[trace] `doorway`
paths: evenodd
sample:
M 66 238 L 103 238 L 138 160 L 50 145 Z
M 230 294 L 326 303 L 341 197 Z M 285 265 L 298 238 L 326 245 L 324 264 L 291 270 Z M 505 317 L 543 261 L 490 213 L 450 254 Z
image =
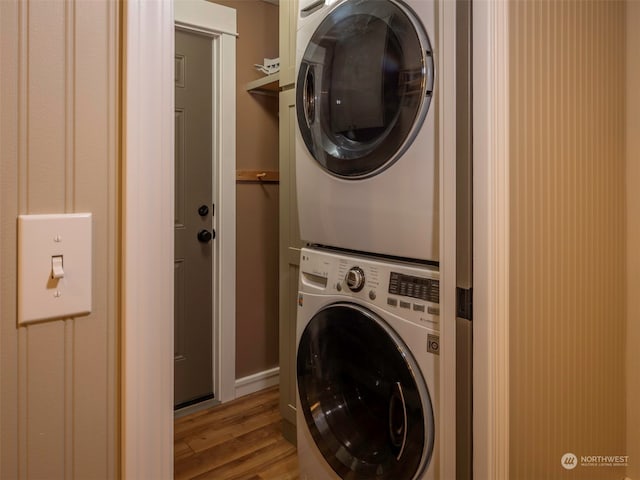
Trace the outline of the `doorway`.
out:
M 174 200 L 174 405 L 176 409 L 190 405 L 207 406 L 214 402 L 223 402 L 235 398 L 235 254 L 236 249 L 235 206 L 235 64 L 236 10 L 204 1 L 175 1 L 174 85 L 175 93 Z

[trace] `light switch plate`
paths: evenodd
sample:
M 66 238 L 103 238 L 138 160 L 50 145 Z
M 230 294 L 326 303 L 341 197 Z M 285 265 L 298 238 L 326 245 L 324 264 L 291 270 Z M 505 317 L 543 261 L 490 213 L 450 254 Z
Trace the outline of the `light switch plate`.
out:
M 18 325 L 50 319 L 72 317 L 89 314 L 92 307 L 92 213 L 76 213 L 74 214 L 22 215 L 18 216 Z M 62 256 L 63 277 L 53 278 L 53 257 Z

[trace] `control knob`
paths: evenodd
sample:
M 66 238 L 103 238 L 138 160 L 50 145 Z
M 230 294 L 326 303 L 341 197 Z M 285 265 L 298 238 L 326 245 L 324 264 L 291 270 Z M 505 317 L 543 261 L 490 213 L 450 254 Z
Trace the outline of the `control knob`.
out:
M 364 272 L 361 268 L 356 266 L 351 268 L 348 272 L 346 276 L 346 283 L 349 289 L 354 292 L 358 292 L 364 288 L 365 282 L 365 276 Z

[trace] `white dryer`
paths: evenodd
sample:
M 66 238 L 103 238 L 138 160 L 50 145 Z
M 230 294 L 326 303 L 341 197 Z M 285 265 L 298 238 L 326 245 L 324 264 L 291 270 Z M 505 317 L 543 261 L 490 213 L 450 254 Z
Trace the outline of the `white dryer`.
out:
M 413 259 L 438 261 L 438 183 L 435 120 L 435 4 L 433 0 L 300 0 L 297 29 L 296 136 L 296 177 L 301 239 L 310 243 Z
M 297 325 L 297 436 L 300 476 L 301 480 L 434 480 L 439 478 L 438 445 L 439 331 L 438 326 L 439 275 L 433 267 L 383 261 L 377 258 L 348 255 L 327 250 L 303 248 L 301 254 Z

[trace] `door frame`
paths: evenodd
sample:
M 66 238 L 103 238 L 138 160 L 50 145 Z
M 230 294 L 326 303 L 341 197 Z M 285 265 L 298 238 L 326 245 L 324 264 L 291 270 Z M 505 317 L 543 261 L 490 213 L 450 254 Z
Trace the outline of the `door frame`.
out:
M 173 336 L 174 168 L 174 0 L 130 0 L 124 3 L 122 22 L 123 49 L 122 66 L 122 171 L 121 186 L 122 256 L 120 272 L 121 296 L 121 477 L 130 479 L 141 478 L 173 479 Z M 218 229 L 217 247 L 219 256 L 217 306 L 220 333 L 215 339 L 220 357 L 225 363 L 225 371 L 217 371 L 219 398 L 224 401 L 234 398 L 235 392 L 235 10 L 229 9 L 221 18 L 233 21 L 233 28 L 219 33 L 222 40 L 220 56 L 230 66 L 220 80 L 224 95 L 219 94 L 221 115 L 225 122 L 217 122 L 219 143 L 218 155 L 221 165 L 217 188 L 222 203 L 217 203 Z M 202 6 L 203 1 L 178 0 L 185 3 Z
M 213 318 L 212 359 L 213 390 L 216 399 L 224 403 L 235 398 L 235 261 L 236 254 L 235 127 L 235 102 L 236 90 L 235 69 L 236 47 L 236 10 L 205 1 L 179 0 L 174 3 L 175 29 L 206 35 L 212 42 L 212 124 L 213 198 L 215 206 L 213 220 L 216 237 L 213 244 L 212 273 L 213 278 L 212 307 Z
M 174 78 L 173 69 L 174 0 L 127 0 L 123 10 L 123 75 L 122 246 L 123 256 L 121 266 L 122 303 L 121 452 L 121 476 L 127 479 L 146 478 L 169 479 L 173 477 L 173 381 L 173 318 L 173 190 L 174 162 L 173 117 Z M 508 131 L 508 1 L 473 1 L 473 28 L 474 228 L 474 452 L 474 479 L 508 479 L 509 378 L 508 361 L 508 262 L 509 228 L 508 139 L 504 133 Z
M 473 280 L 473 474 L 476 480 L 509 480 L 509 154 L 509 3 L 502 0 L 472 1 L 473 113 L 473 249 L 474 253 Z

